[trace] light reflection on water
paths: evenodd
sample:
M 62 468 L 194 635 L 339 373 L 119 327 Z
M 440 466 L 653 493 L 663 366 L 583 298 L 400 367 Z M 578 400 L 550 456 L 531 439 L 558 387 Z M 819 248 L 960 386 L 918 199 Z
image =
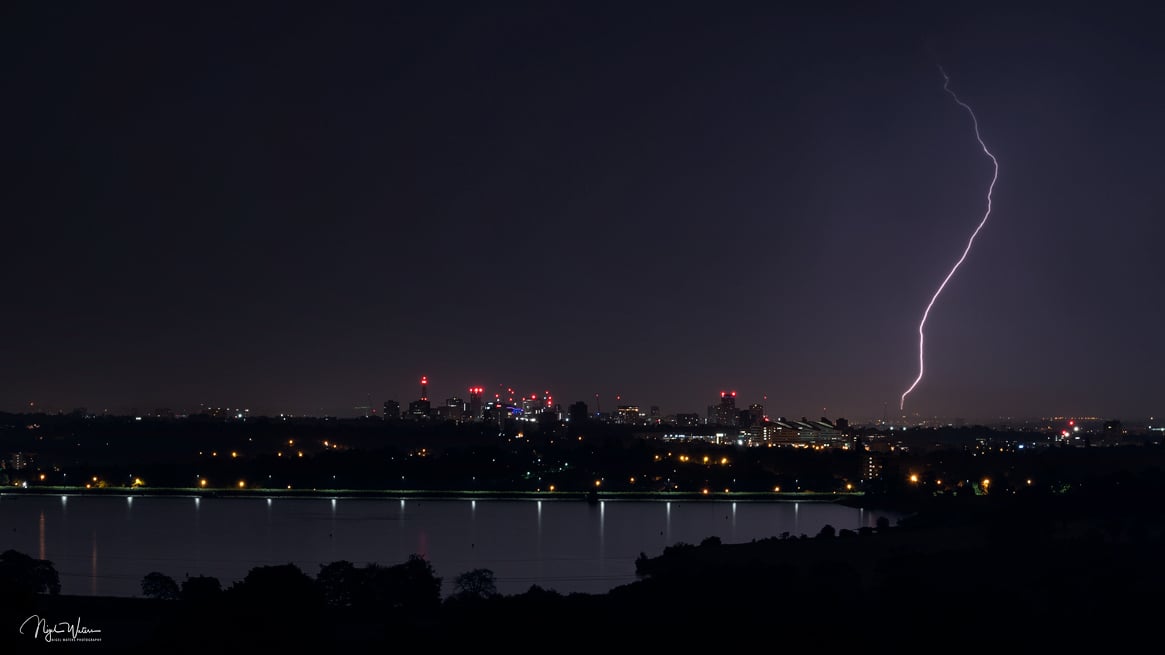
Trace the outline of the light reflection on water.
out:
M 10 548 L 52 561 L 60 574 L 63 594 L 139 596 L 141 577 L 155 570 L 181 581 L 188 575 L 211 575 L 228 587 L 255 566 L 294 563 L 313 577 L 323 564 L 342 559 L 361 565 L 373 562 L 388 565 L 404 562 L 410 554 L 422 554 L 432 563 L 448 594 L 457 574 L 479 567 L 493 570 L 501 593 L 521 593 L 535 584 L 562 592 L 600 593 L 634 580 L 634 560 L 641 552 L 651 556 L 678 542 L 697 544 L 713 535 L 728 544 L 789 534 L 814 536 L 826 523 L 838 530 L 874 526 L 881 515 L 895 522 L 897 514 L 873 512 L 830 503 L 708 500 L 676 501 L 605 500 L 593 505 L 579 500 L 508 500 L 410 499 L 400 499 L 334 498 L 198 498 L 139 496 L 131 498 L 0 494 L 0 552 Z

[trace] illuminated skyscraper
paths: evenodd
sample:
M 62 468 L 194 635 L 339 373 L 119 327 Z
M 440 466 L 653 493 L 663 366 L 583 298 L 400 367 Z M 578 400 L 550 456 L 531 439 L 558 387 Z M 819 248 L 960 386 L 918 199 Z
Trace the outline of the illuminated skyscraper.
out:
M 408 417 L 411 420 L 425 421 L 431 418 L 431 403 L 426 399 L 409 402 Z
M 445 418 L 458 422 L 463 421 L 466 404 L 460 397 L 451 397 L 446 400 L 445 407 Z
M 421 381 L 421 397 L 417 400 L 409 403 L 408 418 L 412 420 L 428 420 L 431 416 L 431 405 L 428 396 L 427 387 L 428 383 L 427 376 L 422 376 Z
M 736 391 L 726 392 L 722 391 L 719 405 L 716 408 L 716 424 L 726 426 L 735 426 L 738 421 L 737 411 L 735 403 Z
M 469 413 L 468 418 L 475 421 L 482 419 L 483 405 L 482 396 L 484 389 L 481 387 L 469 387 Z

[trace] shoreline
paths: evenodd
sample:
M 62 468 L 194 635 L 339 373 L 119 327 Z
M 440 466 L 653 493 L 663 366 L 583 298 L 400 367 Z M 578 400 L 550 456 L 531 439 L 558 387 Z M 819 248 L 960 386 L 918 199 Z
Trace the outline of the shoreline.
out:
M 862 493 L 778 492 L 638 492 L 522 491 L 434 490 L 284 489 L 127 488 L 123 487 L 94 489 L 81 487 L 40 486 L 29 489 L 14 489 L 0 491 L 0 499 L 41 496 L 137 497 L 254 498 L 338 499 L 343 498 L 404 500 L 409 499 L 463 499 L 593 501 L 620 500 L 643 501 L 716 501 L 810 502 L 841 503 L 861 507 Z

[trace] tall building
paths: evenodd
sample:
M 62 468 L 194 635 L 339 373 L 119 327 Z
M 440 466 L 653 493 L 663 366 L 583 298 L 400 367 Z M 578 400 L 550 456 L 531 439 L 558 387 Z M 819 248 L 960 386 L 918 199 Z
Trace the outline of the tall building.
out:
M 447 419 L 460 422 L 463 419 L 466 405 L 464 401 L 458 397 L 453 397 L 446 399 L 445 405 L 447 412 Z
M 735 400 L 736 400 L 736 391 L 724 392 L 722 391 L 719 405 L 716 408 L 716 424 L 726 426 L 734 426 L 738 424 L 738 419 Z
M 746 410 L 740 411 L 738 415 L 738 425 L 743 428 L 746 428 L 761 424 L 764 420 L 764 409 L 762 404 L 754 403 Z
M 400 403 L 394 400 L 386 400 L 383 404 L 383 416 L 384 420 L 395 421 L 400 419 Z
M 469 413 L 467 419 L 475 421 L 482 419 L 483 407 L 482 396 L 484 389 L 481 387 L 471 387 L 469 390 Z
M 421 381 L 421 395 L 419 399 L 409 403 L 408 414 L 408 418 L 412 420 L 427 420 L 432 417 L 431 404 L 429 400 L 427 388 L 428 384 L 427 376 L 422 376 Z
M 587 404 L 582 401 L 578 401 L 569 405 L 569 418 L 570 422 L 577 425 L 587 422 L 589 418 L 589 410 Z
M 641 421 L 641 414 L 639 406 L 631 405 L 621 405 L 617 407 L 617 413 L 615 417 L 617 423 L 626 424 L 639 424 Z
M 408 415 L 409 420 L 428 420 L 431 416 L 431 405 L 428 398 L 409 402 Z

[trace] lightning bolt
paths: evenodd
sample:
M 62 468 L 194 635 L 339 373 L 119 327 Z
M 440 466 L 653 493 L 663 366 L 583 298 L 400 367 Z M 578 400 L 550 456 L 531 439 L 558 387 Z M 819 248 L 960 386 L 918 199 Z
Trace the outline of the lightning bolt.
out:
M 960 107 L 966 110 L 971 117 L 976 138 L 983 152 L 992 161 L 994 172 L 986 196 L 986 210 L 980 222 L 971 235 L 963 252 L 937 289 L 927 305 L 918 328 L 919 340 L 919 371 L 917 377 L 901 396 L 900 409 L 904 409 L 906 396 L 912 392 L 923 378 L 924 372 L 924 328 L 930 312 L 939 296 L 969 254 L 975 239 L 986 223 L 992 211 L 992 193 L 998 177 L 999 167 L 996 158 L 989 150 L 981 137 L 979 125 L 973 109 L 959 98 L 950 87 L 950 77 L 940 65 L 940 71 L 944 79 L 944 89 Z

